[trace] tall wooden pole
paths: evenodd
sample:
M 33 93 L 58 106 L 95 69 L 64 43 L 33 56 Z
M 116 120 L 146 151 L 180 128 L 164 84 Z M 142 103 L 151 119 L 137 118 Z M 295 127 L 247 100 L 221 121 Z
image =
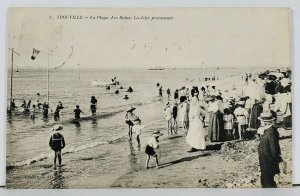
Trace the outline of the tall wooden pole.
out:
M 12 94 L 13 82 L 13 78 L 12 80 L 13 76 L 13 60 L 14 50 L 12 47 L 11 59 L 11 63 L 10 78 L 10 106 L 9 113 L 11 116 L 12 108 Z
M 48 105 L 49 103 L 49 50 L 48 53 L 48 59 L 47 72 L 47 95 Z

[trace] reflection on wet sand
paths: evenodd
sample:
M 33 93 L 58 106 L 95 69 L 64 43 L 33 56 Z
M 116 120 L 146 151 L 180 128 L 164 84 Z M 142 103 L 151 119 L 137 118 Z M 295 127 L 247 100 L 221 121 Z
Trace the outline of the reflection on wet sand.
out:
M 50 183 L 51 187 L 50 185 L 50 188 L 55 189 L 61 189 L 68 188 L 65 185 L 65 177 L 63 175 L 62 168 L 58 168 L 57 170 L 53 171 L 53 179 Z

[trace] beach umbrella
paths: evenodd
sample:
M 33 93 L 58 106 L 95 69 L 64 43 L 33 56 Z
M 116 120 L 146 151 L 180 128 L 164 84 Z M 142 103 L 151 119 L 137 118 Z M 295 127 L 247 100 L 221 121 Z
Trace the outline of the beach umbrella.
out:
M 249 85 L 244 87 L 242 91 L 242 93 L 243 97 L 248 96 L 249 96 L 250 99 L 255 100 L 253 99 L 259 100 L 263 100 L 261 99 L 265 98 L 265 89 L 261 86 L 255 83 L 251 83 L 253 84 L 249 84 Z

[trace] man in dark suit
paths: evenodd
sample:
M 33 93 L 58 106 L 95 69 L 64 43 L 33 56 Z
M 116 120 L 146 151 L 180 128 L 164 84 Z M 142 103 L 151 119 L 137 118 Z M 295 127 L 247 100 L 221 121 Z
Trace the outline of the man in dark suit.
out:
M 261 127 L 258 131 L 258 132 L 261 136 L 261 140 L 259 145 L 258 147 L 259 161 L 261 173 L 261 184 L 263 188 L 276 188 L 277 186 L 274 180 L 275 175 L 280 173 L 279 167 L 279 163 L 282 161 L 280 148 L 279 143 L 279 134 L 276 127 L 274 125 L 275 119 L 270 112 L 264 112 L 260 115 L 260 119 L 265 126 Z

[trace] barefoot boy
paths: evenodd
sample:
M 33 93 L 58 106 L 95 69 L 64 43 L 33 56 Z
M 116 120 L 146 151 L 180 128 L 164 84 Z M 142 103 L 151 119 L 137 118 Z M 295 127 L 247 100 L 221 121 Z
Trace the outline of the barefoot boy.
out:
M 62 163 L 61 152 L 61 151 L 65 146 L 65 141 L 63 135 L 58 132 L 63 129 L 63 126 L 61 125 L 54 125 L 53 129 L 52 130 L 52 134 L 49 141 L 49 145 L 54 152 L 55 153 L 54 162 L 54 169 L 56 169 L 56 161 L 58 157 L 59 167 L 60 167 Z
M 150 158 L 150 156 L 151 156 L 155 157 L 156 165 L 157 170 L 159 167 L 158 162 L 158 158 L 156 153 L 154 149 L 160 148 L 159 147 L 158 142 L 159 142 L 158 138 L 160 137 L 158 136 L 164 135 L 159 132 L 161 131 L 154 131 L 151 137 L 149 138 L 148 143 L 146 147 L 145 152 L 147 154 L 146 167 L 145 167 L 147 170 Z
M 136 119 L 133 123 L 134 123 L 134 125 L 132 129 L 132 131 L 136 134 L 136 138 L 138 145 L 139 147 L 140 145 L 140 136 L 141 132 L 144 128 L 145 127 L 141 125 L 141 121 L 140 119 Z

